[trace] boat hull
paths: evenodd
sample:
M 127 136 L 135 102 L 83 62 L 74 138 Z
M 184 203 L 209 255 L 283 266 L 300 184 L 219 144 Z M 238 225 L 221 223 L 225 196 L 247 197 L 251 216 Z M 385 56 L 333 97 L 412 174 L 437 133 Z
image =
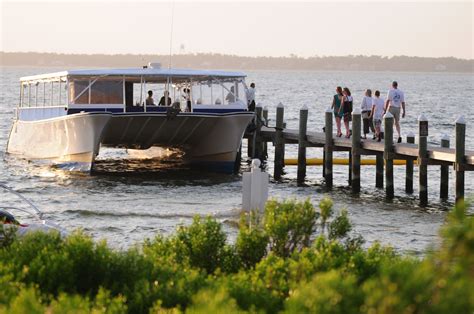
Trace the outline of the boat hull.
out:
M 36 121 L 30 121 L 16 120 L 13 124 L 7 146 L 7 152 L 11 154 L 19 155 L 25 158 L 32 159 L 48 159 L 60 164 L 71 164 L 78 165 L 78 169 L 85 170 L 90 170 L 94 161 L 96 155 L 98 154 L 103 131 L 110 120 L 112 114 L 108 113 L 83 113 L 72 115 Z
M 222 113 L 180 113 L 174 116 L 156 112 L 152 113 L 124 113 L 90 112 L 69 115 L 61 117 L 36 121 L 26 121 L 18 120 L 14 122 L 7 147 L 7 152 L 31 159 L 50 159 L 58 163 L 73 163 L 81 165 L 80 170 L 90 170 L 101 146 L 140 149 L 147 149 L 153 146 L 181 148 L 185 153 L 184 161 L 197 166 L 215 171 L 233 173 L 237 155 L 245 129 L 254 116 L 252 112 Z
M 153 146 L 166 147 L 176 147 L 185 151 L 184 160 L 193 165 L 220 172 L 233 172 L 237 154 L 245 129 L 254 116 L 252 112 L 241 112 L 239 113 L 211 114 L 181 113 L 173 117 L 161 113 L 133 114 L 127 113 L 114 115 L 104 131 L 102 144 L 106 146 L 139 149 L 147 149 Z

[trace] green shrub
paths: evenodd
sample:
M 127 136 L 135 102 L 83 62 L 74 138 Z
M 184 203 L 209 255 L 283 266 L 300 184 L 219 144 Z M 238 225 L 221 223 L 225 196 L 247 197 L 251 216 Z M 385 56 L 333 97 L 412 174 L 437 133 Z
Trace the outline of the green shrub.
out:
M 335 217 L 333 221 L 329 224 L 328 231 L 328 237 L 331 239 L 337 239 L 345 237 L 352 230 L 352 226 L 348 218 L 347 214 L 347 210 L 342 210 L 339 215 Z
M 271 251 L 280 256 L 285 257 L 290 256 L 293 251 L 301 249 L 310 245 L 310 237 L 316 230 L 316 221 L 319 215 L 307 198 L 306 202 L 298 202 L 295 200 L 288 200 L 281 202 L 274 200 L 270 200 L 266 205 L 264 217 L 264 229 L 269 239 L 269 246 Z
M 394 250 L 376 243 L 367 249 L 362 248 L 360 237 L 348 237 L 351 227 L 346 210 L 333 217 L 332 201 L 325 199 L 319 203 L 320 213 L 307 201 L 269 202 L 262 220 L 256 216 L 243 216 L 235 244 L 227 243 L 221 224 L 211 218 L 195 218 L 190 226 L 180 227 L 174 235 L 147 240 L 142 246 L 123 251 L 110 249 L 105 242 L 94 242 L 90 237 L 78 232 L 63 240 L 57 233 L 38 233 L 11 240 L 0 247 L 0 313 L 209 313 L 213 312 L 296 313 L 474 313 L 474 217 L 466 215 L 466 205 L 460 204 L 448 215 L 447 224 L 441 229 L 442 243 L 421 258 L 397 254 Z
M 312 280 L 306 283 L 301 283 L 290 295 L 285 305 L 285 313 L 358 313 L 364 298 L 363 294 L 357 285 L 357 279 L 354 275 L 335 270 L 330 271 L 318 274 L 313 277 Z
M 22 314 L 26 313 L 31 314 L 43 314 L 46 310 L 45 306 L 41 304 L 41 300 L 36 293 L 36 289 L 32 288 L 26 288 L 21 290 L 17 296 L 11 300 L 8 306 L 0 306 L 0 313 L 17 314 Z
M 13 243 L 13 242 L 16 238 L 17 226 L 12 224 L 4 225 L 4 220 L 0 220 L 0 248 L 3 247 L 7 247 Z
M 258 220 L 258 216 L 253 213 L 247 214 L 243 214 L 239 226 L 239 231 L 235 245 L 237 253 L 244 267 L 248 269 L 252 267 L 262 259 L 267 254 L 268 236 L 264 230 L 261 221 Z

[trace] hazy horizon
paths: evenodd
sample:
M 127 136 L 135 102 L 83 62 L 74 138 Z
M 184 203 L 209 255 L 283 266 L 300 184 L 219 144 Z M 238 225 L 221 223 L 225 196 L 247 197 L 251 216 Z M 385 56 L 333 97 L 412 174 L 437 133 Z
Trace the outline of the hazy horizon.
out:
M 471 58 L 460 58 L 452 56 L 446 56 L 432 57 L 413 55 L 393 55 L 391 56 L 362 54 L 342 55 L 325 55 L 303 56 L 294 54 L 290 55 L 272 56 L 256 56 L 233 54 L 220 53 L 218 52 L 204 51 L 202 52 L 196 52 L 174 53 L 173 56 L 209 55 L 218 55 L 231 57 L 248 58 L 297 58 L 301 59 L 320 58 L 331 58 L 362 57 L 372 57 L 389 58 L 387 59 L 402 57 L 443 59 L 451 58 L 470 61 L 474 60 L 474 56 Z M 135 56 L 150 55 L 150 53 L 116 53 L 112 52 L 108 53 L 103 53 L 99 52 L 95 53 L 79 53 L 69 52 L 71 53 L 48 51 L 4 51 L 0 50 L 0 53 L 25 54 L 46 54 L 69 55 L 75 55 L 96 56 L 100 55 L 111 56 Z M 170 55 L 162 54 L 153 54 L 160 57 Z
M 471 60 L 473 56 L 473 2 L 295 2 L 179 2 L 174 3 L 145 1 L 133 2 L 90 1 L 80 2 L 69 1 L 59 2 L 36 1 L 32 2 L 1 0 L 1 52 L 28 52 L 82 54 L 148 54 L 167 55 L 170 50 L 170 37 L 172 33 L 172 54 L 212 53 L 251 57 L 287 57 L 292 55 L 305 58 L 315 56 L 347 56 L 351 55 L 382 56 L 452 57 Z

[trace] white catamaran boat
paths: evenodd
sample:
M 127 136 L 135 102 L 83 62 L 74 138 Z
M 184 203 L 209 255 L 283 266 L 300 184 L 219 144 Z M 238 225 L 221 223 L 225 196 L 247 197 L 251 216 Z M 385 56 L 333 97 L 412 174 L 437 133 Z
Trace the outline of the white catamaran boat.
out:
M 73 70 L 21 78 L 20 99 L 16 112 L 7 147 L 7 152 L 31 159 L 47 159 L 59 163 L 72 163 L 80 165 L 82 169 L 91 170 L 101 147 L 115 147 L 147 150 L 152 146 L 177 148 L 182 150 L 186 162 L 216 171 L 232 172 L 245 129 L 254 116 L 247 108 L 245 73 L 234 72 L 173 69 L 163 69 L 157 64 L 150 64 L 144 68 L 118 69 Z M 153 94 L 150 98 L 149 91 Z

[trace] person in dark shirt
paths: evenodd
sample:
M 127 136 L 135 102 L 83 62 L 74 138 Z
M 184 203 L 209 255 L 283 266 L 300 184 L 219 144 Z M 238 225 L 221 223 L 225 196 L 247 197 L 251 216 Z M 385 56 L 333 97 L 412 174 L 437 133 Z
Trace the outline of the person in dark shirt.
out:
M 164 92 L 164 96 L 162 96 L 159 102 L 159 106 L 170 106 L 172 105 L 172 101 L 170 97 L 169 98 L 169 93 L 170 92 L 166 91 Z
M 183 93 L 184 91 L 184 95 L 183 96 L 186 102 L 186 112 L 191 112 L 191 90 L 188 88 L 184 88 Z

